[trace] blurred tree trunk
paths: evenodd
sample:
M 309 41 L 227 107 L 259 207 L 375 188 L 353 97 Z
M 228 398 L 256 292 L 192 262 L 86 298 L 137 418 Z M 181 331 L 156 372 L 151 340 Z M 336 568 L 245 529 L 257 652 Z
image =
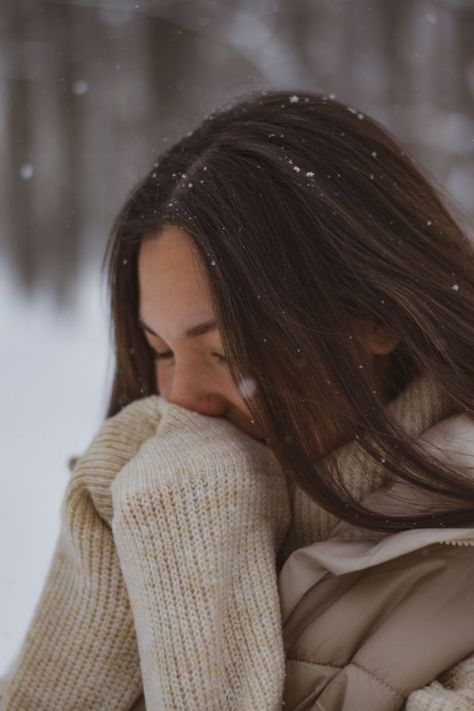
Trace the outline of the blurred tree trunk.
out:
M 471 209 L 473 188 L 471 143 L 474 84 L 471 46 L 474 11 L 473 3 L 444 0 L 324 0 L 289 3 L 279 0 L 238 0 L 220 5 L 201 0 L 141 4 L 95 0 L 2 0 L 0 29 L 1 119 L 5 125 L 0 176 L 5 186 L 1 199 L 3 212 L 2 249 L 9 254 L 25 291 L 32 293 L 40 282 L 47 282 L 59 303 L 70 304 L 80 269 L 87 264 L 98 267 L 114 217 L 129 191 L 164 149 L 189 131 L 208 113 L 250 89 L 287 87 L 330 94 L 373 115 L 395 133 L 427 168 Z
M 11 52 L 9 65 L 6 119 L 6 134 L 8 138 L 2 152 L 5 156 L 6 176 L 6 218 L 2 231 L 6 236 L 6 242 L 16 264 L 20 284 L 28 293 L 32 291 L 35 281 L 35 272 L 34 267 L 37 261 L 38 244 L 34 230 L 35 226 L 35 217 L 32 212 L 34 183 L 33 146 L 32 134 L 33 128 L 31 117 L 35 110 L 31 101 L 31 83 L 33 79 L 29 71 L 27 47 L 25 41 L 27 37 L 28 19 L 28 8 L 24 0 L 19 0 L 15 3 L 8 3 L 4 8 L 4 21 L 10 41 Z

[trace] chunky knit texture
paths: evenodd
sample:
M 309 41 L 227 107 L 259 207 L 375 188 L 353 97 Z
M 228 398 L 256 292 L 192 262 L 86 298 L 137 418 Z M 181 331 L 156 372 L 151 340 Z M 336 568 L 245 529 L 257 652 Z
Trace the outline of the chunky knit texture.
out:
M 286 482 L 277 459 L 269 449 L 224 420 L 206 417 L 175 406 L 165 407 L 155 439 L 148 440 L 137 455 L 119 474 L 111 486 L 114 505 L 113 531 L 132 606 L 137 631 L 147 708 L 154 709 L 277 709 L 281 697 L 285 663 L 280 634 L 280 610 L 275 574 L 275 556 L 290 521 Z
M 144 689 L 148 709 L 278 709 L 283 691 L 285 664 L 281 633 L 275 557 L 289 523 L 288 485 L 271 450 L 220 418 L 207 417 L 170 404 L 157 395 L 134 402 L 106 422 L 83 457 L 77 462 L 67 488 L 62 509 L 60 536 L 51 567 L 23 647 L 3 683 L 1 711 L 128 710 Z
M 128 405 L 116 416 L 106 421 L 72 472 L 61 507 L 61 528 L 54 556 L 24 644 L 0 686 L 0 711 L 128 711 L 144 691 L 148 711 L 206 711 L 210 709 L 245 711 L 280 709 L 285 669 L 278 598 L 276 560 L 313 541 L 327 538 L 336 520 L 290 483 L 271 450 L 220 418 L 207 417 L 168 403 L 156 394 Z M 474 655 L 449 670 L 430 685 L 409 695 L 406 711 L 463 711 L 474 708 Z M 389 407 L 409 433 L 418 436 L 452 412 L 442 393 L 429 376 L 415 380 Z M 334 451 L 354 495 L 361 498 L 388 480 L 381 466 L 373 463 L 354 441 Z

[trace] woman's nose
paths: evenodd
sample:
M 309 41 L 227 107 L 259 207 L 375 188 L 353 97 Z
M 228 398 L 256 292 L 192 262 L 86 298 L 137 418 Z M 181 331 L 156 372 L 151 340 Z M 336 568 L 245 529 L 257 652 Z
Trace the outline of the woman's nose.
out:
M 178 389 L 172 387 L 166 398 L 168 402 L 172 403 L 207 416 L 224 417 L 229 405 L 227 399 L 223 396 L 216 393 L 202 391 L 198 392 L 192 391 L 189 388 L 185 391 L 178 391 Z

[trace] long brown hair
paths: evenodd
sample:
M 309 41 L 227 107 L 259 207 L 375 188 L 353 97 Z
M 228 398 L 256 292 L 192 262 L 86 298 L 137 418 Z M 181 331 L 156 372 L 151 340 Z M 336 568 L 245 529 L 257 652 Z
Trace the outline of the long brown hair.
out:
M 253 92 L 207 116 L 196 128 L 157 158 L 148 174 L 131 193 L 113 226 L 106 252 L 116 355 L 116 369 L 107 416 L 112 416 L 129 402 L 157 392 L 152 352 L 139 325 L 137 259 L 140 243 L 167 225 L 181 226 L 193 240 L 208 276 L 212 301 L 229 367 L 236 386 L 243 376 L 254 379 L 258 393 L 247 403 L 279 460 L 308 494 L 337 517 L 370 528 L 391 531 L 419 526 L 471 525 L 474 521 L 474 479 L 425 455 L 390 416 L 370 368 L 361 368 L 361 357 L 350 321 L 353 315 L 388 325 L 401 339 L 392 356 L 391 397 L 402 391 L 419 374 L 430 372 L 457 409 L 474 418 L 474 254 L 472 245 L 428 178 L 392 135 L 373 119 L 354 108 L 320 94 L 274 91 Z M 327 421 L 358 441 L 369 455 L 386 462 L 387 471 L 413 484 L 456 499 L 458 505 L 450 510 L 389 518 L 362 506 L 325 467 L 323 454 L 330 438 L 323 424 Z

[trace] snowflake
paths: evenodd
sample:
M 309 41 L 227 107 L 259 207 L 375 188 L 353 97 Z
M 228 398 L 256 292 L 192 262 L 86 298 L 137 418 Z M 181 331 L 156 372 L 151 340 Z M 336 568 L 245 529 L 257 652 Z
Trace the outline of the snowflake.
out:
M 255 393 L 257 389 L 256 382 L 251 378 L 247 377 L 240 380 L 239 391 L 242 397 L 252 397 Z
M 83 80 L 77 80 L 72 84 L 72 89 L 74 94 L 79 96 L 83 95 L 87 92 L 89 87 L 87 82 Z
M 295 103 L 299 102 L 299 97 L 297 95 L 293 95 L 289 97 L 290 104 L 291 103 Z
M 28 163 L 29 164 L 23 164 L 20 169 L 20 174 L 23 179 L 28 180 L 32 177 L 34 172 L 34 168 L 32 164 Z

